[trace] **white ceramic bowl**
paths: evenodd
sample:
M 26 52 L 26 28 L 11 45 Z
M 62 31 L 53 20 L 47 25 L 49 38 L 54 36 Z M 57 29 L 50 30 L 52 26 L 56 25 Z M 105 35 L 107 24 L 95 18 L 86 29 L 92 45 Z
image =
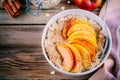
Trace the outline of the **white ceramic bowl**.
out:
M 45 27 L 45 28 L 42 35 L 42 49 L 45 57 L 48 62 L 53 68 L 62 73 L 69 75 L 76 76 L 80 76 L 84 75 L 89 74 L 96 70 L 105 62 L 108 57 L 110 53 L 112 42 L 111 35 L 109 30 L 107 26 L 99 17 L 92 13 L 84 10 L 76 9 L 69 9 L 71 10 L 66 10 L 61 12 L 57 14 L 52 18 L 50 20 Z M 101 26 L 106 39 L 105 45 L 103 53 L 104 55 L 102 60 L 100 64 L 94 68 L 88 71 L 84 72 L 76 73 L 66 72 L 60 69 L 53 64 L 49 59 L 47 55 L 45 50 L 44 41 L 45 41 L 47 32 L 49 27 L 60 18 L 63 17 L 70 15 L 70 14 L 79 15 L 84 15 L 89 18 L 94 20 L 96 22 Z

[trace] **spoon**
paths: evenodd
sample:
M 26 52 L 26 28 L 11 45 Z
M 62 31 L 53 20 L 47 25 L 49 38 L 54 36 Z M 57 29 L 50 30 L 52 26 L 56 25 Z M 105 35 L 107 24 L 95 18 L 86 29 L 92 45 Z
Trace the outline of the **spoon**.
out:
M 108 44 L 109 46 L 108 42 L 109 40 L 107 36 L 106 34 L 106 36 L 106 40 L 105 47 L 103 48 L 105 48 L 103 52 L 100 57 L 101 62 L 102 61 L 105 55 L 107 47 Z M 107 15 L 106 15 L 109 4 L 108 0 L 106 0 L 106 5 L 104 14 L 103 19 L 104 23 L 105 22 Z M 106 33 L 107 34 L 109 33 L 106 31 Z M 106 30 L 108 29 L 105 27 Z M 105 26 L 106 26 L 107 25 L 103 25 Z

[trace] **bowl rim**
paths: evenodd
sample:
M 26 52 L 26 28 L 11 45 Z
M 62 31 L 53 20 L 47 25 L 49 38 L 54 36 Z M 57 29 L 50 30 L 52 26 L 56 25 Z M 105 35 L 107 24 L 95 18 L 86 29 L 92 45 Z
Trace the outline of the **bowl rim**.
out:
M 69 10 L 65 10 L 57 14 L 50 19 L 44 29 L 42 34 L 42 38 L 41 42 L 42 46 L 42 50 L 45 57 L 49 64 L 56 70 L 64 74 L 70 75 L 73 76 L 80 76 L 89 74 L 93 72 L 99 68 L 104 63 L 108 57 L 110 53 L 112 45 L 112 39 L 110 31 L 108 27 L 105 23 L 106 22 L 104 22 L 100 19 L 101 18 L 91 12 L 85 10 L 77 9 L 67 9 Z M 99 21 L 94 21 L 96 22 L 103 28 L 104 28 L 105 32 L 104 30 L 104 34 L 108 39 L 108 45 L 106 46 L 106 50 L 105 51 L 106 55 L 102 61 L 99 63 L 101 64 L 99 64 L 95 67 L 94 68 L 84 72 L 80 72 L 76 73 L 66 72 L 59 68 L 54 65 L 49 59 L 47 54 L 45 50 L 44 43 L 45 38 L 46 40 L 46 35 L 49 27 L 58 19 L 62 17 L 60 16 L 62 15 L 66 15 L 67 16 L 71 14 L 74 14 L 76 12 L 82 13 L 80 15 L 83 13 L 87 13 L 82 15 L 84 15 L 89 18 L 90 18 L 90 16 L 92 17 L 95 17 L 91 19 L 95 20 L 95 19 L 100 21 L 98 22 Z M 88 15 L 85 14 L 89 14 L 90 15 L 89 17 Z M 65 17 L 65 16 L 61 16 L 63 17 Z M 101 21 L 101 26 L 100 24 Z

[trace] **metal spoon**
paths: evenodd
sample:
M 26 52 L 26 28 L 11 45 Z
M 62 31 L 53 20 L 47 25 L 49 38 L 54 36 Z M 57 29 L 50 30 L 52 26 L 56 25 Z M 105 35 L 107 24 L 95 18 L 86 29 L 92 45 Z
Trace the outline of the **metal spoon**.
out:
M 100 59 L 102 61 L 105 55 L 106 51 L 106 50 L 108 46 L 107 46 L 109 41 L 108 36 L 107 38 L 107 34 L 106 36 L 106 41 L 103 53 L 101 54 Z M 107 15 L 106 15 L 109 4 L 109 1 L 108 3 L 109 0 L 106 0 L 106 5 L 104 14 L 103 19 L 104 23 L 105 22 Z M 108 34 L 107 30 L 106 32 L 106 35 L 107 33 Z M 108 29 L 105 27 L 106 30 Z M 105 26 L 106 26 L 107 25 L 103 25 Z

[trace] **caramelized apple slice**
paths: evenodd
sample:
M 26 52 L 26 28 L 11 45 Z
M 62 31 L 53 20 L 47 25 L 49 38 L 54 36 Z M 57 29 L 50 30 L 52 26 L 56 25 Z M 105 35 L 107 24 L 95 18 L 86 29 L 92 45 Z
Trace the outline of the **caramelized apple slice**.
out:
M 67 48 L 69 47 L 64 44 L 58 44 L 56 47 L 57 50 L 60 54 L 63 60 L 62 64 L 62 68 L 63 70 L 68 72 L 71 71 L 72 67 L 73 69 L 74 63 L 74 58 L 73 54 L 69 48 Z
M 71 44 L 66 44 L 70 49 L 72 52 L 75 58 L 75 64 L 72 70 L 70 71 L 75 73 L 77 72 L 80 72 L 82 69 L 82 63 L 81 56 L 77 48 L 75 47 Z
M 64 26 L 62 33 L 64 39 L 67 39 L 67 33 L 69 29 L 71 26 L 71 24 Z
M 77 25 L 73 25 L 68 31 L 67 36 L 69 37 L 73 32 L 78 31 L 86 31 L 90 32 L 94 35 L 96 35 L 95 32 L 92 27 L 91 27 L 86 24 L 75 24 Z
M 72 27 L 73 24 L 71 23 L 75 21 L 75 18 L 70 18 L 72 19 L 68 19 L 66 22 L 64 27 L 63 28 L 62 34 L 64 39 L 67 39 L 67 34 L 68 30 Z
M 97 48 L 97 44 L 95 40 L 91 38 L 83 36 L 76 36 L 72 37 L 72 38 L 67 40 L 68 44 L 70 42 L 68 41 L 79 40 L 83 40 L 87 41 L 92 44 L 95 48 Z
M 87 50 L 90 54 L 91 55 L 91 59 L 94 60 L 96 56 L 96 50 L 93 45 L 88 42 L 89 41 L 81 40 L 75 40 L 68 42 L 71 44 L 78 44 L 82 46 L 87 49 Z
M 96 36 L 91 33 L 87 31 L 76 31 L 72 33 L 68 38 L 68 40 L 70 40 L 75 37 L 77 36 L 81 36 L 91 38 L 89 39 L 93 38 L 91 39 L 95 40 L 96 43 Z
M 90 23 L 79 19 L 77 19 L 71 23 L 74 25 L 77 24 L 87 24 L 88 26 L 92 26 Z
M 82 60 L 82 64 L 85 70 L 87 70 L 89 67 L 91 63 L 91 60 L 89 52 L 86 50 L 87 49 L 82 46 L 78 44 L 73 44 L 73 46 L 74 46 L 79 50 Z

